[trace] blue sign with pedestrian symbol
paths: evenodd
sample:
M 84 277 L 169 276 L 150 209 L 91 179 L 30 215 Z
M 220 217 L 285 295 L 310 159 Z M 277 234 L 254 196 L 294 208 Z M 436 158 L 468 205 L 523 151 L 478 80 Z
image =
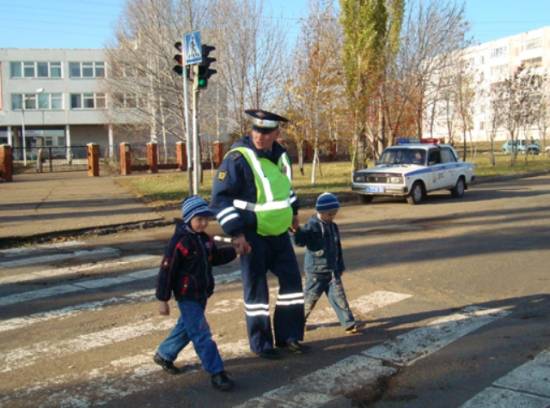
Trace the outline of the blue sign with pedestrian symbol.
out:
M 199 64 L 202 62 L 201 41 L 200 31 L 193 31 L 195 32 L 186 33 L 184 36 L 184 49 L 185 65 L 190 65 Z

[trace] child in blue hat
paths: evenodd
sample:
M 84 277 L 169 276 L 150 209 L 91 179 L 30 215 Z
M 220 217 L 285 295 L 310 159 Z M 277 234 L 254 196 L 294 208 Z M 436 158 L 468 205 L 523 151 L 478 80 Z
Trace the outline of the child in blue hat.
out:
M 160 267 L 157 284 L 156 296 L 159 301 L 159 314 L 168 316 L 170 312 L 168 301 L 173 293 L 180 311 L 180 317 L 168 337 L 160 344 L 153 360 L 169 373 L 178 374 L 182 371 L 173 364 L 179 353 L 188 343 L 192 342 L 204 368 L 211 376 L 211 383 L 214 388 L 223 391 L 230 391 L 235 384 L 227 375 L 216 344 L 213 340 L 205 315 L 205 309 L 208 297 L 212 295 L 214 288 L 214 279 L 212 273 L 212 266 L 225 264 L 235 259 L 236 253 L 233 247 L 218 248 L 205 231 L 209 221 L 214 215 L 205 200 L 198 196 L 191 196 L 184 200 L 182 207 L 183 222 L 178 222 L 174 234 L 167 247 Z
M 316 214 L 309 219 L 305 226 L 297 229 L 294 233 L 294 238 L 296 245 L 306 247 L 304 262 L 304 268 L 306 275 L 306 283 L 304 292 L 305 302 L 304 306 L 305 312 L 305 319 L 307 319 L 322 294 L 326 293 L 329 301 L 346 333 L 353 334 L 358 332 L 357 325 L 347 300 L 341 278 L 341 274 L 345 269 L 339 231 L 338 227 L 334 220 L 340 206 L 338 199 L 334 194 L 326 192 L 318 196 L 316 203 Z

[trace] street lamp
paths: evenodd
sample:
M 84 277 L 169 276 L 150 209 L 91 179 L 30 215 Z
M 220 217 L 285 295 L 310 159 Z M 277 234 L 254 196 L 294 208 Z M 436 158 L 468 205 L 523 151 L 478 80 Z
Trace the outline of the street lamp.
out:
M 25 97 L 23 94 L 22 103 L 22 136 L 23 156 L 23 163 L 25 168 L 27 166 L 26 147 L 25 126 L 25 114 L 24 116 L 25 110 Z
M 37 153 L 36 162 L 37 166 L 36 169 L 38 173 L 42 173 L 43 146 L 45 142 L 44 119 L 44 108 L 40 106 L 40 95 L 44 93 L 44 88 L 40 88 L 36 89 L 36 96 L 37 94 L 36 100 L 37 108 L 41 110 L 42 119 L 41 134 L 41 140 L 37 140 Z

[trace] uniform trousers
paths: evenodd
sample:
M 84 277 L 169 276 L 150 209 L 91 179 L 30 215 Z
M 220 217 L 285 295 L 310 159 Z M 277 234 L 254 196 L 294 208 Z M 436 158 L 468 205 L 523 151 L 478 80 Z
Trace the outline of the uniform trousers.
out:
M 271 271 L 278 279 L 279 287 L 273 320 L 275 343 L 276 347 L 285 347 L 288 342 L 303 340 L 304 328 L 304 300 L 300 272 L 292 244 L 288 233 L 275 236 L 261 236 L 254 232 L 247 231 L 245 236 L 253 250 L 240 258 L 243 285 L 247 330 L 251 351 L 258 353 L 273 348 L 274 344 L 269 311 L 269 294 L 267 278 L 267 271 Z

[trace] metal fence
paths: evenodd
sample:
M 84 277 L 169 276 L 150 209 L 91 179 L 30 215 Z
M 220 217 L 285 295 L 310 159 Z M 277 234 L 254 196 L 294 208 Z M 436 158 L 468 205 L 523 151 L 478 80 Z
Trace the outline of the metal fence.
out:
M 19 172 L 26 172 L 30 171 L 43 172 L 82 171 L 87 171 L 88 162 L 87 159 L 87 146 L 48 146 L 42 147 L 32 146 L 28 146 L 24 149 L 20 147 L 13 147 L 13 161 L 15 170 Z M 100 156 L 104 158 L 104 152 L 100 152 Z

